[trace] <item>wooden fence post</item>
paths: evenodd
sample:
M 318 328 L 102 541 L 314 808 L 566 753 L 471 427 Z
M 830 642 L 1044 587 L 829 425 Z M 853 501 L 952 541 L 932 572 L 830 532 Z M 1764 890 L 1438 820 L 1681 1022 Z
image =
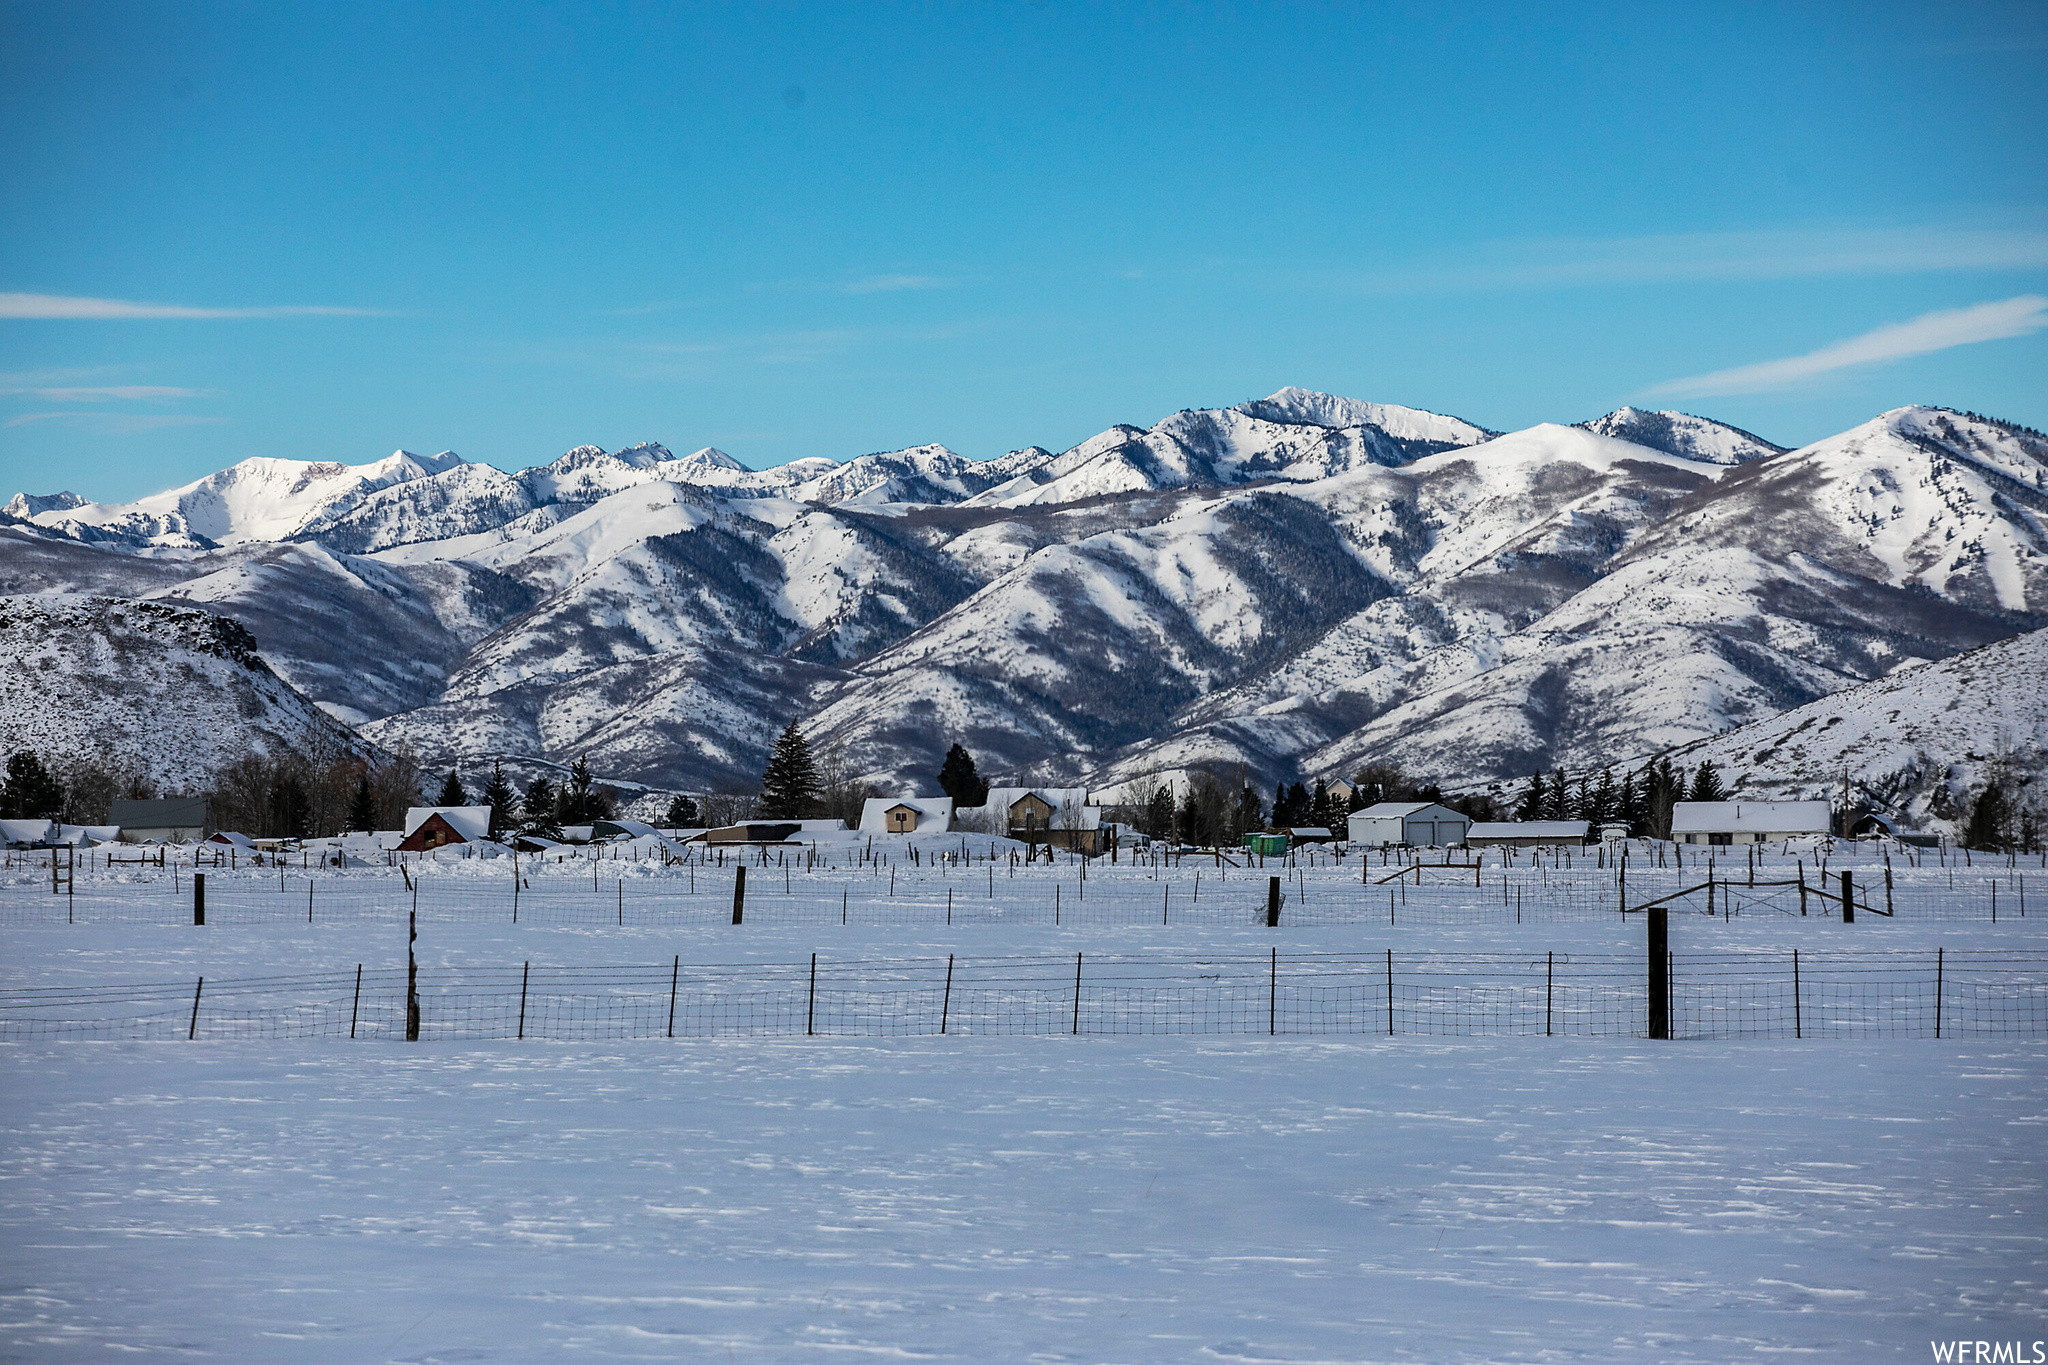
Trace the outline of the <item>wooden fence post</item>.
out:
M 948 1021 L 950 1002 L 950 993 L 954 967 L 954 955 L 949 952 L 946 980 L 942 999 L 941 1034 L 946 1034 Z
M 521 993 L 516 1038 L 523 1041 L 523 1034 L 528 992 L 528 983 L 530 975 L 530 959 L 523 964 Z
M 1846 869 L 1840 873 L 1840 889 L 1842 905 L 1842 917 L 1845 924 L 1855 922 L 1855 908 L 1853 894 L 1852 873 Z
M 1266 920 L 1267 927 L 1278 927 L 1280 919 L 1280 877 L 1272 875 L 1269 879 Z
M 188 1042 L 196 1037 L 196 1025 L 204 979 L 202 975 L 197 982 L 188 1030 Z
M 205 877 L 203 873 L 195 873 L 193 899 L 193 925 L 204 926 L 206 922 L 205 913 Z
M 359 1014 L 360 996 L 363 968 L 363 964 L 359 963 L 356 977 L 354 995 L 352 1003 L 350 1039 L 355 1039 L 357 1032 L 357 1022 Z
M 406 1002 L 406 1042 L 419 1041 L 421 1028 L 421 1015 L 417 992 L 417 967 L 416 956 L 413 946 L 417 938 L 416 911 L 409 913 L 408 966 L 408 978 Z
M 746 876 L 746 867 L 744 863 L 737 863 L 732 908 L 732 924 L 737 926 L 742 924 Z

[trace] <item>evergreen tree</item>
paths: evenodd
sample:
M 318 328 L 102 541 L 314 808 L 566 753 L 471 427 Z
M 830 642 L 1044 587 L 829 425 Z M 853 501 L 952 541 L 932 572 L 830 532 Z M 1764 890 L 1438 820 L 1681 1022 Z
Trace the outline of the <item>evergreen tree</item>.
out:
M 442 807 L 461 807 L 468 805 L 468 797 L 455 771 L 451 769 L 442 785 L 435 805 Z
M 1709 760 L 1703 760 L 1694 775 L 1688 800 L 1696 802 L 1719 802 L 1727 799 L 1726 793 L 1714 764 Z
M 0 791 L 0 811 L 8 818 L 37 819 L 58 819 L 65 802 L 64 788 L 46 768 L 34 752 L 24 750 L 11 755 L 7 761 L 5 786 Z
M 1326 780 L 1318 779 L 1313 790 L 1310 808 L 1310 823 L 1319 827 L 1335 828 L 1341 822 L 1333 807 Z
M 953 799 L 956 807 L 981 807 L 987 802 L 988 784 L 979 777 L 973 757 L 962 745 L 956 742 L 949 749 L 937 777 L 938 784 L 943 792 Z
M 556 801 L 558 820 L 563 825 L 576 825 L 587 824 L 606 817 L 608 804 L 593 791 L 593 779 L 585 756 L 579 755 L 571 767 L 569 779 L 562 787 Z
M 481 801 L 491 808 L 489 838 L 500 841 L 513 824 L 516 796 L 510 783 L 503 775 L 501 763 L 494 762 L 492 773 L 481 793 Z
M 1528 785 L 1515 808 L 1514 818 L 1519 821 L 1531 821 L 1544 819 L 1547 797 L 1543 775 L 1538 771 L 1530 776 Z
M 1236 823 L 1243 831 L 1253 831 L 1263 828 L 1265 812 L 1263 803 L 1253 785 L 1247 783 L 1242 786 L 1239 796 Z
M 1642 775 L 1643 832 L 1650 837 L 1668 840 L 1671 836 L 1672 810 L 1675 803 L 1684 798 L 1684 782 L 1667 757 L 1646 765 Z
M 359 773 L 351 799 L 347 816 L 347 824 L 350 831 L 367 832 L 374 831 L 376 824 L 376 800 L 367 769 Z
M 670 802 L 665 817 L 665 825 L 671 829 L 698 828 L 699 812 L 696 803 L 688 795 L 678 794 Z
M 272 786 L 269 798 L 269 815 L 272 835 L 285 838 L 303 838 L 307 834 L 310 817 L 310 802 L 303 782 L 297 773 L 289 770 L 279 773 Z
M 542 837 L 557 838 L 561 836 L 561 823 L 557 818 L 557 793 L 553 784 L 543 776 L 537 776 L 530 781 L 526 789 L 523 805 L 525 818 L 524 831 Z
M 1571 818 L 1570 788 L 1564 768 L 1560 767 L 1555 770 L 1546 801 L 1545 818 L 1552 820 L 1565 820 Z
M 1591 808 L 1588 818 L 1597 825 L 1614 821 L 1617 814 L 1617 798 L 1611 770 L 1603 769 L 1593 790 L 1591 800 Z
M 1966 847 L 1979 850 L 2004 851 L 2008 843 L 2011 814 L 2010 804 L 2002 785 L 1994 780 L 1979 794 L 1965 828 L 1962 841 Z
M 1144 810 L 1145 833 L 1154 838 L 1169 838 L 1172 834 L 1175 812 L 1175 801 L 1172 786 L 1163 783 L 1155 788 Z
M 1634 774 L 1624 772 L 1616 800 L 1616 819 L 1627 827 L 1631 834 L 1639 833 L 1644 827 L 1644 814 L 1640 791 Z
M 761 814 L 764 818 L 778 820 L 799 820 L 807 817 L 819 791 L 819 776 L 806 739 L 796 721 L 792 720 L 777 739 L 762 778 Z

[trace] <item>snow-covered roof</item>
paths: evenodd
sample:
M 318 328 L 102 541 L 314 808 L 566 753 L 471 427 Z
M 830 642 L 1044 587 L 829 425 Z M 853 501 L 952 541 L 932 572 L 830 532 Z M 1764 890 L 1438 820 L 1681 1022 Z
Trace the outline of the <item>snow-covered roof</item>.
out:
M 622 818 L 594 821 L 593 836 L 600 838 L 611 838 L 622 834 L 631 837 L 643 837 L 653 835 L 657 833 L 654 827 L 643 822 Z
M 1828 833 L 1832 825 L 1831 808 L 1827 801 L 1728 801 L 1724 802 L 1678 802 L 1673 805 L 1672 830 L 1674 834 L 1695 833 L 1775 833 L 1779 834 Z
M 205 842 L 229 845 L 247 851 L 254 851 L 256 846 L 251 838 L 237 831 L 217 831 Z
M 955 801 L 950 797 L 907 796 L 871 797 L 864 802 L 858 827 L 861 832 L 871 834 L 887 834 L 887 812 L 899 806 L 906 806 L 919 814 L 913 832 L 944 831 L 950 829 Z
M 1589 822 L 1582 820 L 1549 821 L 1476 822 L 1469 829 L 1466 836 L 1471 839 L 1496 838 L 1517 838 L 1584 839 L 1589 829 Z
M 493 807 L 487 806 L 466 806 L 462 807 L 415 807 L 408 810 L 403 833 L 408 838 L 432 816 L 438 815 L 468 842 L 488 839 Z
M 991 787 L 981 810 L 997 818 L 998 823 L 1007 823 L 1009 809 L 1028 794 L 1036 794 L 1053 809 L 1052 828 L 1063 828 L 1061 812 L 1069 808 L 1077 812 L 1072 818 L 1072 829 L 1095 829 L 1101 825 L 1101 807 L 1088 805 L 1089 789 L 1085 787 L 1054 788 L 1014 787 Z
M 1288 828 L 1287 833 L 1291 836 L 1298 839 L 1329 838 L 1333 837 L 1330 829 L 1326 827 L 1297 826 Z
M 11 819 L 0 819 L 0 840 L 10 845 L 33 844 L 39 845 L 49 842 L 56 831 L 55 822 L 45 819 Z
M 1351 818 L 1365 817 L 1371 819 L 1407 818 L 1426 812 L 1441 812 L 1443 816 L 1459 819 L 1467 818 L 1459 813 L 1437 804 L 1425 802 L 1382 802 L 1352 813 Z

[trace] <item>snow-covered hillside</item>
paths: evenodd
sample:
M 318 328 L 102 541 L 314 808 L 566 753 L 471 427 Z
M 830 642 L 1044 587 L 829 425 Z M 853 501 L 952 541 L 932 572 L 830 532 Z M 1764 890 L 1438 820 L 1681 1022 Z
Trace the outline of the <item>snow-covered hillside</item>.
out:
M 980 463 L 937 445 L 751 471 L 714 448 L 678 458 L 661 445 L 579 449 L 517 474 L 443 457 L 360 477 L 266 479 L 249 464 L 90 521 L 62 497 L 10 504 L 35 525 L 0 527 L 0 589 L 84 591 L 188 602 L 241 619 L 282 677 L 383 744 L 412 746 L 430 763 L 561 762 L 583 753 L 606 776 L 689 790 L 747 783 L 774 733 L 792 716 L 877 782 L 924 783 L 955 738 L 977 752 L 985 772 L 1109 784 L 1151 769 L 1205 765 L 1273 778 L 1336 776 L 1381 759 L 1453 786 L 1483 786 L 1552 767 L 1615 763 L 1708 738 L 1926 661 L 2048 626 L 2048 441 L 2020 427 L 1914 407 L 1791 452 L 1706 418 L 1623 409 L 1595 422 L 1499 434 L 1438 414 L 1285 388 L 1267 399 L 1110 429 L 1057 455 L 1035 445 Z M 226 521 L 204 521 L 195 488 L 231 489 Z M 146 517 L 179 519 L 138 554 Z
M 0 599 L 0 751 L 30 748 L 52 757 L 86 755 L 123 769 L 145 773 L 164 792 L 205 790 L 214 772 L 246 753 L 373 751 L 271 672 L 250 633 L 232 620 L 210 612 L 115 597 L 53 593 Z
M 1752 799 L 1829 799 L 1846 773 L 1857 797 L 1915 827 L 1934 826 L 1957 834 L 1970 796 L 1994 775 L 2011 784 L 2011 795 L 2043 811 L 2048 771 L 2048 629 L 2030 632 L 1935 662 L 1918 664 L 1680 749 L 1673 760 L 1689 764 L 1714 761 L 1733 793 Z

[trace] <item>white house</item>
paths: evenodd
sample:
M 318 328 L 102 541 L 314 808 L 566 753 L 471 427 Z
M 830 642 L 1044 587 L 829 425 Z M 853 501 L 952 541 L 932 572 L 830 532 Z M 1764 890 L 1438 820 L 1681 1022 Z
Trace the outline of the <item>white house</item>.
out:
M 1462 844 L 1472 822 L 1465 816 L 1444 806 L 1432 803 L 1382 802 L 1352 813 L 1347 821 L 1349 842 L 1368 846 L 1405 845 L 1429 847 Z
M 1473 847 L 1529 847 L 1582 845 L 1587 842 L 1589 822 L 1582 820 L 1548 821 L 1477 822 L 1468 827 L 1465 843 Z
M 1678 802 L 1673 805 L 1672 836 L 1677 843 L 1718 845 L 1748 844 L 1830 833 L 1832 821 L 1831 808 L 1827 801 L 1725 801 L 1721 802 Z
M 951 828 L 955 801 L 950 797 L 907 796 L 869 798 L 864 802 L 858 828 L 861 833 L 872 835 L 925 833 L 942 833 Z

